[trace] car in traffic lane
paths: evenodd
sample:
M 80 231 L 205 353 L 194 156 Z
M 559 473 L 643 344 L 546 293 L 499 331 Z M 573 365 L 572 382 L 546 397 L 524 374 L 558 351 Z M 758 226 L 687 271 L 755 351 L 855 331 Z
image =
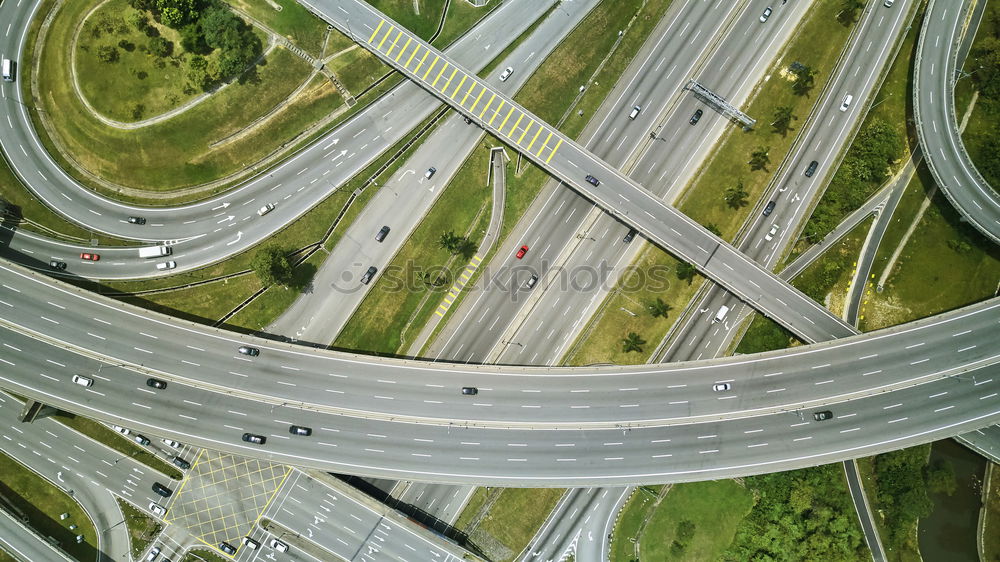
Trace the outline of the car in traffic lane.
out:
M 759 18 L 760 23 L 765 23 L 773 11 L 771 7 L 769 6 L 764 9 L 764 10 Z
M 512 74 L 513 72 L 513 68 L 511 67 L 506 67 L 500 75 L 499 78 L 501 82 L 505 82 Z
M 689 120 L 690 125 L 696 125 L 702 117 L 703 113 L 703 109 L 697 109 Z
M 522 245 L 516 253 L 515 257 L 517 258 L 515 259 L 522 259 L 526 254 L 529 249 L 530 248 L 526 245 Z
M 100 260 L 100 254 L 86 253 L 80 253 L 80 258 L 84 260 L 91 261 L 95 262 Z

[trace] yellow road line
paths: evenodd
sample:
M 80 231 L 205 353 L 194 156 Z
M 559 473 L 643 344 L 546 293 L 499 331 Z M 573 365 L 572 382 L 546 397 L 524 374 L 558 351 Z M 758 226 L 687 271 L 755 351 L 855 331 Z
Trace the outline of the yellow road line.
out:
M 441 70 L 438 71 L 438 75 L 434 77 L 434 81 L 430 83 L 432 89 L 437 83 L 437 81 L 441 79 L 441 76 L 448 67 L 451 64 L 447 61 L 444 61 L 444 66 L 441 67 Z
M 519 146 L 520 146 L 523 139 L 534 124 L 533 118 L 530 118 L 530 121 L 522 133 L 522 134 L 516 142 Z M 515 125 L 515 130 L 516 128 L 516 123 Z
M 457 67 L 453 67 L 453 71 L 449 76 L 445 83 L 441 89 L 442 94 L 446 95 L 446 91 L 453 79 L 457 72 Z
M 535 156 L 540 157 L 541 154 L 546 147 L 549 141 L 552 137 L 554 133 L 550 132 L 543 143 L 538 152 Z
M 545 161 L 547 163 L 549 162 L 563 142 L 563 138 L 560 137 L 557 143 L 553 149 L 549 156 Z
M 494 112 L 494 114 L 489 121 L 488 125 L 492 126 L 493 122 L 499 114 L 500 110 L 504 107 L 505 101 L 501 98 L 501 102 Z M 490 101 L 491 104 L 494 97 L 495 99 L 496 94 L 494 94 Z M 488 109 L 488 105 L 486 109 L 485 107 L 483 114 Z
M 416 75 L 418 70 L 420 70 L 420 67 L 424 65 L 424 61 L 427 60 L 427 55 L 432 53 L 429 51 L 424 51 L 424 56 L 420 58 L 420 62 L 417 63 L 417 67 L 413 69 L 413 74 Z M 417 53 L 417 51 L 413 51 L 413 55 Z M 420 47 L 418 44 L 417 48 L 419 51 Z
M 381 51 L 382 46 L 387 39 L 388 37 L 394 29 L 394 25 L 391 25 L 389 29 L 388 29 L 376 48 L 376 50 Z
M 468 78 L 468 75 L 463 75 L 462 79 L 450 97 L 453 100 L 455 96 L 461 88 L 464 83 Z M 469 96 L 467 92 L 466 97 Z M 464 97 L 462 103 L 464 103 Z
M 486 104 L 481 112 L 479 112 L 479 118 L 482 119 L 486 112 L 490 110 L 490 106 L 493 105 L 493 100 L 497 99 L 497 94 L 490 95 L 490 101 L 486 102 Z M 498 116 L 494 110 L 493 117 Z M 486 92 L 486 86 L 483 86 L 483 91 Z M 477 106 L 473 105 L 472 107 L 474 108 Z M 480 100 L 476 100 L 477 102 Z
M 480 92 L 472 106 L 469 111 L 473 112 L 484 94 L 487 90 L 485 87 L 482 87 Z M 463 98 L 463 102 L 464 104 L 464 100 Z M 471 88 L 470 91 L 471 93 Z
M 370 44 L 374 39 L 377 34 L 384 24 L 385 20 L 384 19 L 380 21 L 378 25 L 373 32 L 368 41 L 369 41 Z
M 451 64 L 445 60 L 444 64 L 432 83 L 430 87 L 434 88 L 437 82 L 440 78 L 443 73 L 447 68 Z
M 519 117 L 516 121 L 512 127 L 512 128 L 507 134 L 508 138 L 511 138 L 511 136 L 515 130 L 517 130 L 519 124 L 524 117 L 526 115 L 522 112 Z M 512 112 L 514 108 L 512 106 Z
M 440 57 L 434 54 L 434 59 L 431 63 L 431 65 L 427 67 L 427 72 L 424 72 L 424 75 L 419 78 L 422 80 L 427 80 L 427 75 L 431 73 L 431 68 L 432 70 Z M 426 51 L 429 53 L 431 51 Z M 423 60 L 419 62 L 424 62 Z
M 406 42 L 402 48 L 401 49 L 395 60 L 397 62 L 402 55 L 406 50 L 412 41 L 412 37 L 408 37 Z M 410 57 L 412 60 L 412 53 Z M 414 51 L 414 55 L 415 53 L 417 51 Z M 407 64 L 409 61 L 408 59 Z
M 415 46 L 414 50 L 409 57 L 404 65 L 403 64 L 404 68 L 408 68 L 411 62 L 416 54 L 420 50 L 420 46 L 419 44 Z M 405 51 L 405 47 L 404 45 L 404 49 Z M 425 52 L 425 56 L 426 58 L 426 54 Z M 418 67 L 416 68 L 419 68 L 419 64 Z
M 392 51 L 395 47 L 397 45 L 398 41 L 403 35 L 403 31 L 401 30 L 400 30 L 393 42 L 390 46 L 386 53 L 386 56 L 390 56 Z
M 531 141 L 526 149 L 526 151 L 530 152 L 531 148 L 544 128 L 540 124 L 539 126 L 539 130 L 536 132 Z

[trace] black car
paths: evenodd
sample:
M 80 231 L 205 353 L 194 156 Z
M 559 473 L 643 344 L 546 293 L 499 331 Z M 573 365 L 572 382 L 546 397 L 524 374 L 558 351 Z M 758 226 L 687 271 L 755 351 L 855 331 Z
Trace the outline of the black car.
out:
M 377 272 L 377 268 L 374 266 L 370 266 L 367 270 L 365 274 L 361 278 L 361 283 L 366 285 L 369 284 Z
M 804 174 L 807 177 L 812 177 L 816 170 L 818 166 L 818 161 L 812 161 L 808 166 Z
M 623 242 L 625 243 L 629 243 L 633 240 L 637 233 L 637 229 L 630 229 L 628 233 L 623 237 Z
M 312 433 L 312 429 L 304 426 L 292 425 L 289 429 L 290 434 L 294 435 L 305 436 L 310 436 Z
M 48 263 L 50 267 L 57 270 L 65 270 L 68 265 L 64 262 L 56 260 L 52 260 Z
M 245 355 L 255 357 L 259 355 L 260 351 L 258 348 L 246 346 L 241 346 L 237 349 L 239 353 Z
M 762 215 L 766 217 L 770 215 L 773 211 L 775 207 L 776 203 L 776 202 L 772 200 L 773 201 L 769 201 L 763 210 Z
M 190 469 L 191 465 L 188 461 L 178 456 L 174 456 L 171 460 L 172 464 L 184 470 Z
M 134 216 L 130 216 L 127 220 L 128 223 L 133 224 L 139 225 L 143 225 L 146 223 L 146 219 L 144 217 Z
M 148 378 L 146 382 L 147 386 L 158 389 L 164 389 L 168 386 L 166 382 L 158 379 L 152 378 Z
M 478 388 L 476 387 L 462 387 L 461 391 L 463 395 L 477 395 L 478 393 Z
M 585 179 L 589 183 L 596 187 L 600 185 L 600 182 L 595 176 L 591 175 L 587 175 Z
M 701 109 L 697 109 L 689 120 L 690 125 L 696 125 L 702 116 L 703 114 L 703 110 Z
M 390 231 L 390 227 L 386 225 L 387 226 L 383 226 L 377 234 L 375 238 L 376 242 L 382 242 L 387 236 Z
M 170 497 L 172 494 L 172 490 L 163 485 L 158 482 L 154 482 L 152 486 L 152 491 L 163 497 Z
M 818 421 L 822 421 L 832 419 L 833 415 L 831 411 L 827 410 L 825 411 L 818 411 L 813 413 L 814 420 Z
M 242 440 L 245 442 L 261 445 L 264 445 L 266 441 L 266 437 L 260 435 L 254 434 L 247 432 L 242 435 Z
M 227 554 L 232 555 L 236 553 L 236 549 L 228 543 L 223 542 L 219 544 L 220 550 Z

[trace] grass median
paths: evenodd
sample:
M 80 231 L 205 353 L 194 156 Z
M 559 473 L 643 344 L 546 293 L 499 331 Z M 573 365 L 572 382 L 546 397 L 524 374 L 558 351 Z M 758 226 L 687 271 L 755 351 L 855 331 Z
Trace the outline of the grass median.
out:
M 156 520 L 130 503 L 118 498 L 117 503 L 123 514 L 125 524 L 128 530 L 131 558 L 137 560 L 159 533 L 162 529 L 162 525 Z
M 158 457 L 148 449 L 142 447 L 97 421 L 67 412 L 60 411 L 51 418 L 82 434 L 117 451 L 123 455 L 165 474 L 174 480 L 180 480 L 183 476 L 182 472 L 166 461 Z
M 79 504 L 68 494 L 6 454 L 0 452 L 0 504 L 16 518 L 21 518 L 42 537 L 53 537 L 57 542 L 59 547 L 76 560 L 84 561 L 95 560 L 98 554 L 96 530 L 93 523 Z M 84 542 L 78 544 L 74 538 L 78 535 L 84 536 Z M 64 512 L 70 516 L 63 521 L 60 517 Z M 76 529 L 70 530 L 69 525 L 77 525 Z
M 498 562 L 513 561 L 527 547 L 531 539 L 540 528 L 565 491 L 561 489 L 548 488 L 540 489 L 529 489 L 505 488 L 475 531 L 470 534 L 470 540 L 485 551 L 490 541 L 476 542 L 477 534 L 483 533 L 502 544 L 506 549 L 500 549 L 490 558 Z
M 716 481 L 675 484 L 662 498 L 658 495 L 660 486 L 639 487 L 622 512 L 616 526 L 611 547 L 611 562 L 629 562 L 635 560 L 641 551 L 641 559 L 689 561 L 717 560 L 731 543 L 738 526 L 750 511 L 755 501 L 751 492 L 735 480 Z

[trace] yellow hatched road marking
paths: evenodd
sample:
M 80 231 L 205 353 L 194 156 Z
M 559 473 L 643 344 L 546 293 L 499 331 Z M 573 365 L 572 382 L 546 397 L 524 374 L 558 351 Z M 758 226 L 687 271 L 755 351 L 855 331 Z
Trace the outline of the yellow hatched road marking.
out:
M 382 46 L 387 39 L 388 37 L 395 28 L 392 24 L 389 29 L 386 32 L 382 39 L 377 46 L 376 49 L 377 50 L 381 51 Z
M 399 39 L 403 36 L 403 32 L 401 29 L 385 54 L 389 57 L 397 44 Z
M 491 97 L 479 115 L 480 118 L 489 110 L 492 104 L 494 99 L 496 98 L 496 94 L 492 92 Z M 496 116 L 496 112 L 495 110 L 493 118 L 497 117 Z M 484 92 L 486 89 L 484 86 Z
M 513 132 L 517 130 L 519 124 L 526 114 L 521 113 L 519 117 L 513 125 L 511 130 L 507 133 L 508 138 L 512 138 Z M 513 112 L 513 106 L 511 112 Z M 510 115 L 508 113 L 508 118 Z M 505 120 L 504 122 L 506 122 L 506 118 Z M 502 130 L 502 124 L 501 127 Z
M 520 146 L 523 139 L 534 124 L 533 118 L 530 118 L 530 122 L 525 128 L 522 134 L 516 142 Z M 515 128 L 516 130 L 516 123 Z M 540 128 L 541 130 L 541 125 Z
M 468 75 L 463 75 L 462 79 L 457 86 L 450 97 L 450 99 L 454 99 L 457 94 L 466 80 L 468 79 Z M 464 97 L 462 102 L 463 104 L 464 102 Z M 466 94 L 467 98 L 468 94 Z
M 448 61 L 445 61 L 444 64 L 432 83 L 431 86 L 434 87 L 441 76 L 450 64 Z
M 413 74 L 416 75 L 417 71 L 421 69 L 419 68 L 424 65 L 424 61 L 427 60 L 427 55 L 432 53 L 429 51 L 424 51 L 424 55 L 417 64 L 417 67 L 413 69 Z M 420 45 L 417 45 L 417 49 L 420 50 Z M 416 49 L 413 54 L 417 53 Z
M 507 121 L 510 117 L 514 111 L 514 107 L 512 106 L 510 110 L 498 128 L 497 131 L 502 133 L 502 130 Z
M 457 67 L 453 67 L 453 71 L 449 76 L 445 83 L 441 89 L 442 94 L 446 95 L 446 91 L 452 81 L 454 77 L 457 72 Z
M 543 143 L 538 152 L 535 156 L 540 157 L 541 154 L 546 147 L 549 141 L 552 137 L 554 133 L 550 132 Z
M 494 112 L 494 114 L 489 121 L 488 125 L 492 126 L 493 121 L 494 121 L 505 104 L 505 101 L 501 99 L 501 103 L 498 106 Z M 493 98 L 492 96 L 490 102 L 491 104 L 494 97 L 495 99 L 496 94 L 493 94 Z M 483 114 L 488 109 L 489 105 L 485 108 Z
M 533 137 L 531 141 L 526 149 L 526 151 L 530 151 L 533 145 L 539 136 L 540 134 L 544 129 L 545 128 L 540 125 L 538 130 Z
M 487 90 L 485 87 L 482 87 L 480 92 L 469 111 L 473 112 L 484 94 Z M 470 87 L 470 91 L 471 93 L 471 89 Z M 463 102 L 464 104 L 464 100 L 463 98 Z
M 384 19 L 379 22 L 379 23 L 371 35 L 368 41 L 369 41 L 370 44 L 374 39 L 383 25 L 385 24 L 385 20 Z
M 550 161 L 560 146 L 563 142 L 563 138 L 560 137 L 557 143 L 548 157 L 545 161 L 547 163 Z
M 431 65 L 429 66 L 427 70 L 421 78 L 421 80 L 426 80 L 427 76 L 433 68 L 438 60 L 439 60 L 439 56 L 435 54 L 435 58 Z M 421 63 L 422 65 L 423 61 L 422 59 Z M 425 59 L 426 57 L 428 55 L 425 55 Z M 430 51 L 428 51 L 429 55 Z
M 479 83 L 473 80 L 465 94 L 462 99 L 460 105 L 464 108 L 465 101 L 469 98 L 476 87 L 480 85 Z M 483 87 L 483 92 L 485 89 Z M 473 104 L 473 109 L 475 106 Z
M 404 65 L 403 64 L 404 68 L 408 68 L 411 62 L 417 53 L 421 49 L 419 44 L 415 46 L 414 50 L 409 57 Z M 423 56 L 426 57 L 427 53 Z M 419 68 L 419 64 L 418 66 L 417 68 Z M 405 52 L 405 45 L 404 50 Z M 422 64 L 422 59 L 421 62 Z
M 402 48 L 401 49 L 395 60 L 395 61 L 399 62 L 398 61 L 406 50 L 412 41 L 412 37 L 408 37 L 406 42 Z M 410 57 L 412 60 L 412 53 Z M 408 59 L 407 64 L 410 63 Z M 417 51 L 414 51 L 414 55 L 415 53 Z

